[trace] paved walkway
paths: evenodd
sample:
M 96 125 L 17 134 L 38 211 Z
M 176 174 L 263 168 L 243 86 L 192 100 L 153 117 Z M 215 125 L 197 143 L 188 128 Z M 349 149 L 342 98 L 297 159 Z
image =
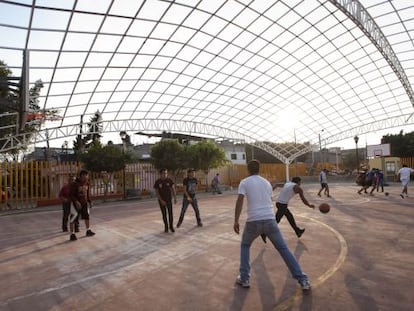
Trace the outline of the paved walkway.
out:
M 193 211 L 189 209 L 182 226 L 173 233 L 164 233 L 159 209 L 155 200 L 116 202 L 97 205 L 92 211 L 92 229 L 98 234 L 90 238 L 84 237 L 83 223 L 77 242 L 68 242 L 69 235 L 60 232 L 61 211 L 58 207 L 17 214 L 0 214 L 0 310 L 100 310 L 181 310 L 383 310 L 413 310 L 414 251 L 413 240 L 414 198 L 403 199 L 399 197 L 399 184 L 385 188 L 391 195 L 377 194 L 371 196 L 355 194 L 358 188 L 350 184 L 331 184 L 332 199 L 317 197 L 318 184 L 305 184 L 307 199 L 316 204 L 326 201 L 331 204 L 331 212 L 327 215 L 308 208 L 296 198 L 292 200 L 291 210 L 295 213 L 298 225 L 307 229 L 301 239 L 296 238 L 286 219 L 282 219 L 280 226 L 291 249 L 310 278 L 313 286 L 311 293 L 304 296 L 271 244 L 264 244 L 259 237 L 251 248 L 251 289 L 242 289 L 233 282 L 238 274 L 240 239 L 232 230 L 236 192 L 226 192 L 222 195 L 200 194 L 199 199 L 204 227 L 197 227 Z M 175 205 L 175 222 L 178 218 L 180 205 Z

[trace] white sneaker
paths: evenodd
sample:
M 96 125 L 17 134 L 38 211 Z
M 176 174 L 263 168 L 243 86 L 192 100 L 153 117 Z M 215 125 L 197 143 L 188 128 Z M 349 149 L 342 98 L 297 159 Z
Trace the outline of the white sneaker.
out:
M 236 278 L 236 283 L 243 287 L 244 288 L 249 288 L 250 286 L 249 280 L 242 281 L 240 275 Z
M 309 281 L 310 280 L 304 279 L 299 282 L 303 291 L 309 291 L 311 289 L 311 285 Z

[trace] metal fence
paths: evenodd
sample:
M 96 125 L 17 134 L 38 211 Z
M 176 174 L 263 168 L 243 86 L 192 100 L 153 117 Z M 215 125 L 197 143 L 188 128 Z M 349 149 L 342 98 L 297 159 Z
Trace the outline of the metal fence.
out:
M 74 162 L 40 161 L 30 162 L 6 162 L 0 163 L 0 170 L 1 174 L 0 185 L 2 192 L 0 200 L 0 208 L 4 210 L 32 208 L 46 205 L 59 204 L 58 194 L 63 185 L 68 182 L 72 176 L 76 176 L 82 167 L 82 163 Z M 111 174 L 104 172 L 96 173 L 91 171 L 89 175 L 92 195 L 94 199 L 139 197 L 145 195 L 154 195 L 153 190 L 154 181 L 159 177 L 158 171 L 149 163 L 128 164 L 125 169 Z M 246 165 L 231 165 L 211 170 L 207 173 L 200 171 L 196 172 L 196 177 L 199 181 L 199 191 L 208 191 L 212 178 L 219 172 L 221 184 L 227 187 L 237 187 L 241 179 L 247 177 L 247 170 Z M 267 179 L 281 181 L 285 180 L 286 166 L 282 164 L 262 164 L 261 173 Z M 289 166 L 289 175 L 306 175 L 307 170 L 303 163 Z M 176 184 L 178 191 L 182 191 L 182 181 L 185 176 L 185 171 L 170 175 Z

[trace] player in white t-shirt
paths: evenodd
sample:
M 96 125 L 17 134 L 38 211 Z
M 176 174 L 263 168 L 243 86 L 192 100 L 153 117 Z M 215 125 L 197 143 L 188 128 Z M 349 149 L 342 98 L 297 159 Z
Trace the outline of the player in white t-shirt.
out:
M 299 283 L 304 291 L 310 290 L 310 284 L 306 275 L 302 271 L 300 266 L 296 259 L 287 246 L 277 224 L 273 213 L 272 200 L 272 186 L 267 180 L 259 175 L 260 166 L 260 162 L 256 160 L 250 160 L 247 167 L 250 176 L 242 180 L 239 185 L 238 192 L 238 197 L 236 202 L 235 211 L 234 230 L 238 235 L 240 232 L 239 220 L 243 206 L 245 196 L 247 200 L 247 218 L 242 237 L 241 246 L 239 275 L 235 281 L 240 285 L 246 288 L 250 287 L 250 248 L 252 243 L 259 235 L 263 234 L 267 236 L 281 256 L 288 267 L 292 275 Z
M 405 193 L 405 197 L 408 197 L 408 183 L 409 185 L 411 175 L 414 171 L 411 167 L 410 169 L 406 164 L 403 164 L 402 168 L 398 171 L 398 179 L 400 180 L 403 187 L 402 193 L 400 195 L 403 199 Z

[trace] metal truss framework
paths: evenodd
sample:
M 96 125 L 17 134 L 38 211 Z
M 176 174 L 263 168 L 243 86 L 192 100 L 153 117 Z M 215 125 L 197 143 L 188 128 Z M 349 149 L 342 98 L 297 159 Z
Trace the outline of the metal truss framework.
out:
M 379 27 L 374 20 L 358 0 L 329 0 L 350 18 L 364 33 L 378 49 L 387 61 L 401 82 L 414 108 L 414 95 L 412 87 L 402 66 L 392 47 Z
M 300 111 L 306 117 L 301 129 L 293 128 L 300 136 L 301 141 L 312 141 L 320 130 L 328 134 L 322 140 L 324 145 L 364 133 L 407 125 L 412 115 L 406 112 L 409 105 L 414 106 L 413 90 L 408 78 L 413 76 L 407 68 L 408 77 L 394 50 L 379 26 L 359 0 L 346 0 L 314 1 L 311 11 L 312 1 L 284 4 L 277 2 L 265 5 L 259 1 L 253 1 L 248 5 L 226 1 L 214 12 L 200 5 L 164 1 L 167 9 L 156 17 L 140 7 L 135 16 L 113 14 L 110 7 L 122 1 L 112 0 L 106 12 L 92 9 L 77 9 L 76 0 L 72 8 L 57 8 L 32 4 L 29 27 L 0 22 L 0 28 L 27 30 L 26 41 L 21 48 L 0 46 L 0 50 L 5 49 L 32 51 L 37 58 L 43 53 L 58 55 L 53 65 L 36 64 L 32 69 L 52 72 L 44 102 L 45 106 L 56 97 L 69 98 L 64 107 L 65 114 L 59 127 L 49 127 L 36 134 L 35 141 L 25 134 L 5 136 L 0 152 L 5 152 L 31 144 L 76 136 L 79 132 L 79 125 L 67 125 L 76 117 L 86 115 L 89 106 L 109 108 L 109 114 L 121 119 L 100 122 L 104 133 L 127 131 L 159 132 L 164 131 L 198 134 L 213 139 L 227 139 L 246 142 L 264 150 L 288 165 L 297 157 L 312 150 L 312 144 L 298 144 L 285 149 L 272 146 L 260 141 L 287 139 L 282 134 L 288 125 L 278 125 L 280 119 L 271 117 L 281 112 L 284 107 L 299 105 L 289 113 Z M 382 79 L 388 96 L 364 77 L 375 71 L 385 76 L 388 71 L 376 63 L 368 70 L 361 70 L 353 63 L 360 61 L 367 68 L 366 59 L 377 63 L 368 52 L 361 56 L 352 55 L 354 49 L 366 50 L 366 41 L 381 59 L 401 91 L 401 96 L 390 87 L 388 79 Z M 98 39 L 122 39 L 113 51 L 105 47 L 100 50 L 92 45 L 85 50 L 80 46 L 75 49 L 64 41 L 69 37 L 76 37 L 82 33 Z M 51 16 L 56 12 L 69 16 L 66 28 L 56 29 L 31 25 L 34 14 L 43 10 Z M 130 27 L 137 21 L 154 25 L 153 32 L 144 35 L 139 32 L 115 32 L 115 23 L 104 31 L 100 29 L 110 19 L 128 21 Z M 61 33 L 63 40 L 60 45 L 31 48 L 29 38 L 38 32 Z M 151 60 L 145 65 L 134 61 L 127 64 L 93 63 L 93 59 L 107 56 L 113 59 L 118 57 L 135 59 L 157 57 L 161 64 L 169 63 L 164 67 Z M 103 19 L 99 29 L 71 30 L 84 25 L 72 23 L 80 14 Z M 185 21 L 194 13 L 220 21 L 219 29 L 196 26 Z M 384 114 L 378 117 L 365 110 L 375 121 L 367 123 L 358 113 L 365 100 L 375 104 Z M 59 59 L 74 53 L 86 53 L 85 61 L 80 65 L 61 65 Z M 120 48 L 123 39 L 145 40 L 140 48 Z M 328 18 L 334 18 L 330 28 L 337 27 L 330 35 L 316 24 Z M 80 80 L 82 72 L 92 69 L 102 69 L 102 75 Z M 183 20 L 163 19 L 175 9 L 175 13 L 189 12 Z M 290 19 L 283 16 L 267 15 L 268 11 L 280 12 L 279 7 L 284 7 Z M 402 96 L 406 106 L 389 109 L 389 102 L 397 103 Z M 55 78 L 65 70 L 74 72 L 74 78 Z M 237 29 L 243 35 L 251 37 L 247 43 L 232 34 Z M 171 29 L 171 36 L 166 38 L 154 29 Z M 237 22 L 245 14 L 253 20 L 249 25 Z M 73 84 L 72 91 L 61 91 L 56 85 Z M 17 7 L 31 7 L 16 1 L 2 1 Z M 126 99 L 116 99 L 117 89 L 122 83 L 119 93 L 127 94 Z M 189 29 L 200 36 L 201 42 L 194 39 L 196 35 L 186 38 Z M 195 56 L 189 59 L 186 54 L 180 53 L 189 47 Z M 105 94 L 110 97 L 93 101 L 91 97 Z M 316 9 L 328 15 L 319 17 L 312 16 Z M 214 41 L 223 49 L 218 51 L 208 44 Z M 327 42 L 331 43 L 335 51 L 323 50 Z M 134 78 L 139 69 L 149 76 Z M 177 61 L 184 67 L 180 70 L 170 66 Z M 227 6 L 238 10 L 234 18 L 232 10 L 220 10 Z M 280 35 L 273 36 L 272 28 L 281 30 Z M 342 18 L 352 21 L 342 28 Z M 168 45 L 173 43 L 174 49 L 157 49 Z M 112 70 L 113 75 L 121 75 L 119 79 L 104 73 Z M 129 74 L 128 69 L 136 70 L 133 79 Z M 143 114 L 145 119 L 135 119 L 139 112 Z M 232 49 L 237 52 L 230 57 L 226 54 Z M 350 107 L 335 107 L 348 102 Z M 131 119 L 126 119 L 125 113 L 131 113 Z M 123 114 L 122 108 L 132 104 Z M 323 9 L 335 5 L 335 10 Z M 81 103 L 71 100 L 76 96 Z M 136 87 L 140 82 L 144 83 L 141 88 Z M 292 117 L 288 112 L 284 119 Z M 30 74 L 23 70 L 22 76 Z M 169 78 L 161 79 L 163 73 Z M 342 41 L 351 38 L 351 43 Z M 295 45 L 288 48 L 294 39 Z M 320 59 L 312 60 L 316 54 Z M 170 80 L 173 73 L 177 78 Z M 341 36 L 349 30 L 348 36 Z M 199 59 L 211 59 L 204 62 Z
M 122 131 L 133 132 L 157 132 L 162 131 L 187 133 L 190 135 L 201 135 L 213 139 L 229 139 L 238 142 L 243 142 L 264 150 L 287 165 L 293 162 L 296 158 L 313 150 L 313 144 L 307 145 L 300 144 L 297 148 L 293 147 L 293 151 L 288 154 L 264 142 L 258 141 L 251 137 L 228 129 L 207 124 L 200 124 L 192 122 L 153 119 L 151 120 L 124 120 L 102 121 L 100 124 L 104 132 L 113 132 L 118 133 Z M 79 134 L 79 125 L 73 125 L 69 126 L 60 126 L 41 130 L 34 137 L 30 139 L 28 134 L 9 135 L 0 148 L 0 153 L 6 153 L 18 148 L 25 147 L 34 143 L 40 143 L 63 138 L 74 137 Z M 342 132 L 337 135 L 322 139 L 322 145 L 329 144 L 359 134 L 406 125 L 407 114 L 402 116 L 390 119 L 385 119 L 379 122 L 374 122 Z M 82 131 L 86 133 L 86 128 Z

